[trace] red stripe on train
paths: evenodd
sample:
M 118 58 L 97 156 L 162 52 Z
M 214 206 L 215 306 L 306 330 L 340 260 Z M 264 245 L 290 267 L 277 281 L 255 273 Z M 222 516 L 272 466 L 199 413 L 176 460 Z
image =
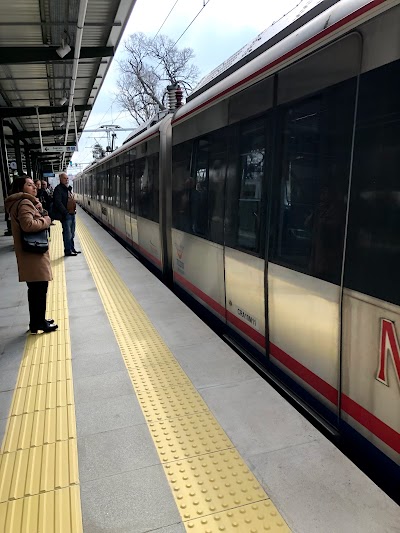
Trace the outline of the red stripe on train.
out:
M 338 392 L 335 388 L 285 352 L 271 342 L 270 344 L 270 354 L 285 366 L 327 399 L 334 405 L 338 405 Z
M 149 252 L 142 246 L 141 246 L 128 237 L 128 236 L 115 227 L 110 224 L 107 221 L 103 220 L 101 221 L 124 240 L 134 247 L 139 252 L 148 258 L 151 262 L 155 263 L 161 270 L 162 265 L 161 261 Z
M 342 393 L 341 398 L 342 402 L 341 406 L 342 410 L 363 426 L 387 445 L 397 452 L 400 452 L 400 434 L 346 395 Z M 270 344 L 270 354 L 306 383 L 336 406 L 338 403 L 338 391 L 328 383 L 271 342 Z M 178 273 L 174 272 L 174 277 L 179 283 L 187 288 L 202 300 L 224 318 L 225 314 L 225 309 L 202 291 Z M 230 312 L 226 311 L 227 317 L 231 323 L 259 345 L 265 348 L 265 337 L 263 336 Z
M 355 420 L 384 442 L 398 453 L 400 453 L 400 433 L 393 429 L 342 392 L 341 396 L 342 404 L 342 409 Z
M 197 296 L 202 300 L 210 307 L 225 319 L 225 308 L 217 302 L 212 298 L 198 288 L 180 274 L 174 271 L 174 278 L 182 285 L 188 288 L 191 292 Z

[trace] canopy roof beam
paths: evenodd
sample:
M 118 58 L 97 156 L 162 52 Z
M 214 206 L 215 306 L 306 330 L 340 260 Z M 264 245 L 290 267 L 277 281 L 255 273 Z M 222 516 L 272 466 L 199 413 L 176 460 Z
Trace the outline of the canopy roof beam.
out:
M 36 47 L 0 47 L 1 56 L 0 61 L 0 65 L 37 62 L 61 62 L 74 59 L 74 48 L 71 48 L 71 51 L 62 58 L 58 55 L 56 51 L 58 47 L 54 46 Z M 110 57 L 114 57 L 114 47 L 106 47 L 81 47 L 79 59 L 84 59 Z
M 64 106 L 44 106 L 42 107 L 10 107 L 12 108 L 4 107 L 0 107 L 0 118 L 18 117 L 31 116 L 36 116 L 36 109 L 38 109 L 39 115 L 65 114 L 67 110 Z M 77 112 L 88 111 L 92 110 L 92 105 L 78 105 L 74 107 Z

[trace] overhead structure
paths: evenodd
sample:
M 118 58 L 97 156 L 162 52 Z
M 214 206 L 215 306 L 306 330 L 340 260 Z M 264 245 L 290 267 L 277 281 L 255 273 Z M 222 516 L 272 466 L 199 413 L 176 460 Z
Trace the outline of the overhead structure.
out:
M 10 173 L 25 171 L 38 177 L 44 172 L 61 171 L 66 168 L 89 116 L 136 0 L 15 0 L 11 2 L 0 2 L 0 170 L 3 194 L 10 181 Z

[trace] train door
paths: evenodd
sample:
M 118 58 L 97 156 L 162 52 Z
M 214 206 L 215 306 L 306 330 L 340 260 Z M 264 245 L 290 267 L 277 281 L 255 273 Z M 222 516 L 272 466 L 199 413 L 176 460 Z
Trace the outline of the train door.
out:
M 271 76 L 232 96 L 229 103 L 229 160 L 227 168 L 225 199 L 225 247 L 224 254 L 225 266 L 226 320 L 229 328 L 242 337 L 259 352 L 266 353 L 265 326 L 265 262 L 264 255 L 265 241 L 263 237 L 267 216 L 267 191 L 269 187 L 271 159 L 271 125 L 274 94 L 274 77 Z
M 279 73 L 277 89 L 276 160 L 271 208 L 272 214 L 269 238 L 267 281 L 269 353 L 271 370 L 301 394 L 335 426 L 339 421 L 339 404 L 341 381 L 341 318 L 343 253 L 357 88 L 357 78 L 360 68 L 361 40 L 354 32 Z
M 265 313 L 263 240 L 261 236 L 265 208 L 263 199 L 266 182 L 266 168 L 268 164 L 267 133 L 267 117 L 263 115 L 254 119 L 242 121 L 232 129 L 230 154 L 232 158 L 228 170 L 226 193 L 226 214 L 225 219 L 226 245 L 224 250 L 226 305 L 226 321 L 231 330 L 235 331 L 259 351 L 265 351 Z

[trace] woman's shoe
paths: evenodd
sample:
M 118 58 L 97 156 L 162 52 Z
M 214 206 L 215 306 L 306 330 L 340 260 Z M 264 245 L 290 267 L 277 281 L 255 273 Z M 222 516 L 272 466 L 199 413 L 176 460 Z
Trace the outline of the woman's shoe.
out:
M 30 332 L 33 334 L 35 334 L 40 330 L 44 332 L 45 333 L 49 333 L 58 329 L 58 325 L 54 324 L 48 324 L 46 321 L 45 324 L 42 326 L 36 327 L 32 327 L 30 328 Z
M 54 319 L 45 319 L 45 323 L 48 325 L 54 324 Z M 31 330 L 31 326 L 29 323 L 29 328 L 27 329 Z M 39 327 L 38 329 L 40 329 Z

